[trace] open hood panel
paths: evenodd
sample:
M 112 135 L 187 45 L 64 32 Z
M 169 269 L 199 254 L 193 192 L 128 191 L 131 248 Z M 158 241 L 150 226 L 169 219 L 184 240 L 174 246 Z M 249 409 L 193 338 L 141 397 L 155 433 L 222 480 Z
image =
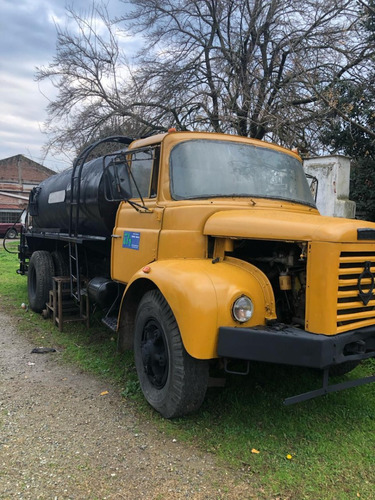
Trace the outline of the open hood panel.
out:
M 204 234 L 209 236 L 244 238 L 271 240 L 346 242 L 354 242 L 358 240 L 357 229 L 369 229 L 374 230 L 374 241 L 375 239 L 375 223 L 364 221 L 322 216 L 318 214 L 312 214 L 289 212 L 280 212 L 268 209 L 253 209 L 249 210 L 233 210 L 217 212 L 207 219 L 204 229 Z

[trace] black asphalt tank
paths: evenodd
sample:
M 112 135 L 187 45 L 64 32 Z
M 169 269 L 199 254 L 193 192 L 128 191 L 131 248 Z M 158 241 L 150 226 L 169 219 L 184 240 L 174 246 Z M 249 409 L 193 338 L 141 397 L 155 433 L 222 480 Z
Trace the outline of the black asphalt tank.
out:
M 107 237 L 111 235 L 115 222 L 116 213 L 119 202 L 108 201 L 105 197 L 104 182 L 103 156 L 84 164 L 82 168 L 80 186 L 79 216 L 78 221 L 77 233 L 83 235 L 90 235 Z M 72 173 L 72 168 L 44 180 L 37 188 L 34 188 L 31 194 L 29 206 L 32 217 L 32 227 L 42 229 L 65 233 L 69 233 L 70 208 Z M 111 159 L 107 157 L 105 161 L 107 165 Z M 73 206 L 73 213 L 77 207 Z

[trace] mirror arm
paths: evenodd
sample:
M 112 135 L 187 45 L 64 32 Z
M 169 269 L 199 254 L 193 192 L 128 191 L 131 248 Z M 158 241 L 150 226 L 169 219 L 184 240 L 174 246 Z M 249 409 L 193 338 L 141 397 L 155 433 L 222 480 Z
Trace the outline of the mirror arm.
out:
M 129 199 L 124 201 L 130 204 L 137 212 L 142 213 L 151 213 L 154 211 L 146 206 L 133 201 Z M 142 201 L 143 203 L 143 200 Z

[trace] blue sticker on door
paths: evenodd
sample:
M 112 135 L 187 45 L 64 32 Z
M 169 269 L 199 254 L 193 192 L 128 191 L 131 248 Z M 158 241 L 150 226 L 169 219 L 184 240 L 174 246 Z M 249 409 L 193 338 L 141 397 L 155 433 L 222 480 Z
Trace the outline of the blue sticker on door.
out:
M 135 250 L 139 250 L 140 238 L 140 234 L 141 233 L 137 232 L 124 231 L 122 246 L 123 248 L 127 248 Z

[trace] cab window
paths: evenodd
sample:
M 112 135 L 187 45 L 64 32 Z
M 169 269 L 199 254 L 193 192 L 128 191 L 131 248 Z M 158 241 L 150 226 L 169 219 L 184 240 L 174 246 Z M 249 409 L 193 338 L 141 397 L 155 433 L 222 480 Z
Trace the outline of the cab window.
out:
M 159 165 L 159 148 L 153 148 L 138 150 L 130 153 L 127 159 L 129 163 L 133 179 L 132 180 L 132 194 L 134 198 L 151 198 L 156 197 L 157 191 L 157 184 Z

